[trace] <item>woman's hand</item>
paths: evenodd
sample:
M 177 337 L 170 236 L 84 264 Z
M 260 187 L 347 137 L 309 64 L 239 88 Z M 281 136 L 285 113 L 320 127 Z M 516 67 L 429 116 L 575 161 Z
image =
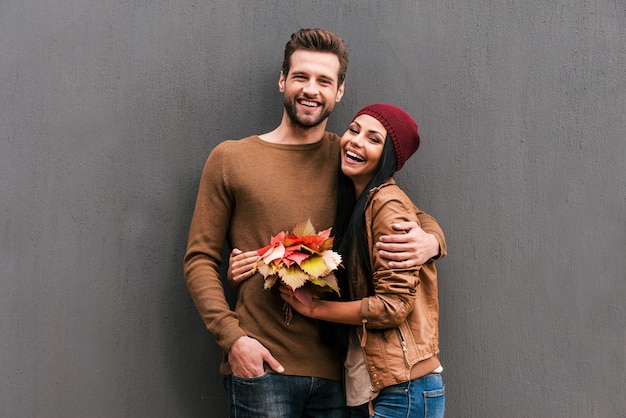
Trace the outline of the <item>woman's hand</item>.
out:
M 287 286 L 281 284 L 280 289 L 282 299 L 286 301 L 294 309 L 301 315 L 316 319 L 352 325 L 361 325 L 362 321 L 360 314 L 360 310 L 361 300 L 349 301 L 331 301 L 320 299 L 307 287 L 301 287 L 294 292 Z
M 297 312 L 307 317 L 314 318 L 313 314 L 314 306 L 317 300 L 310 289 L 306 287 L 302 287 L 294 291 L 289 287 L 281 284 L 279 288 L 281 294 L 281 298 L 291 305 Z
M 234 247 L 230 254 L 229 261 L 229 266 L 227 274 L 227 278 L 232 287 L 236 287 L 245 280 L 253 276 L 256 271 L 256 264 L 260 257 L 256 251 L 252 251 L 244 252 Z

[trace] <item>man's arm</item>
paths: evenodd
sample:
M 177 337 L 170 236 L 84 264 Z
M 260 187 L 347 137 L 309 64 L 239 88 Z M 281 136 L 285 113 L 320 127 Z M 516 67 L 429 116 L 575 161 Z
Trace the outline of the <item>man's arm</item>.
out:
M 203 169 L 201 177 L 193 215 L 188 236 L 188 246 L 183 262 L 184 277 L 190 293 L 198 311 L 207 328 L 215 337 L 217 343 L 227 352 L 235 341 L 246 334 L 239 326 L 237 315 L 231 310 L 224 293 L 219 272 L 221 261 L 221 254 L 230 221 L 231 205 L 221 178 L 221 155 L 219 146 L 210 155 Z
M 378 250 L 380 256 L 390 260 L 389 267 L 394 268 L 407 268 L 423 264 L 427 261 L 433 258 L 441 259 L 447 255 L 447 248 L 443 232 L 435 218 L 418 209 L 416 213 L 418 217 L 419 225 L 414 222 L 403 222 L 392 225 L 399 233 L 390 235 L 383 235 L 375 245 Z
M 259 342 L 247 336 L 246 332 L 240 327 L 237 314 L 231 310 L 225 296 L 219 272 L 221 261 L 221 254 L 230 221 L 232 206 L 227 192 L 223 183 L 221 154 L 219 146 L 210 155 L 204 168 L 200 182 L 197 199 L 189 232 L 188 245 L 183 264 L 185 280 L 193 300 L 207 328 L 214 336 L 218 345 L 228 354 L 229 363 L 234 374 L 243 377 L 259 376 L 263 371 L 263 363 L 267 362 L 275 371 L 282 372 L 282 367 Z

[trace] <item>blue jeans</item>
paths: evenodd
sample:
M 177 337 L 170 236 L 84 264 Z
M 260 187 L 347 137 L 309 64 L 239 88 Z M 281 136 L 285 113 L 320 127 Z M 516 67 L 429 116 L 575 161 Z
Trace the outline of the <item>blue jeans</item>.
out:
M 381 390 L 378 395 L 373 401 L 374 417 L 379 418 L 417 418 L 421 417 L 428 418 L 444 418 L 445 406 L 445 390 L 441 374 L 437 373 L 432 373 L 422 377 L 403 383 L 387 387 Z M 370 417 L 367 404 L 350 408 L 350 418 Z
M 347 418 L 347 411 L 342 382 L 314 377 L 308 377 L 266 373 L 258 377 L 250 378 L 243 378 L 231 375 L 225 376 L 224 381 L 229 401 L 229 418 L 298 418 L 302 417 Z

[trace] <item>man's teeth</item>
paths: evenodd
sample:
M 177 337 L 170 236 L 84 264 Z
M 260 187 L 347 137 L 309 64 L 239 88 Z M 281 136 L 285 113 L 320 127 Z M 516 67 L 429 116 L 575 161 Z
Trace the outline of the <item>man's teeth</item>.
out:
M 349 151 L 347 151 L 346 154 L 349 158 L 360 162 L 364 161 L 364 158 L 363 158 L 357 154 L 353 152 Z
M 315 102 L 301 100 L 300 103 L 303 105 L 310 107 L 317 107 L 317 103 Z

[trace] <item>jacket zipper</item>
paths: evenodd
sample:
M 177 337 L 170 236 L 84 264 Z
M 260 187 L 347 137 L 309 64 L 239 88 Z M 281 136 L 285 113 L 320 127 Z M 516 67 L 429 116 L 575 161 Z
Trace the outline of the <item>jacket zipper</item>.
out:
M 407 369 L 411 367 L 408 360 L 407 353 L 407 347 L 405 339 L 400 328 L 396 328 L 397 332 L 399 336 L 401 348 L 402 348 L 404 360 L 407 367 Z

